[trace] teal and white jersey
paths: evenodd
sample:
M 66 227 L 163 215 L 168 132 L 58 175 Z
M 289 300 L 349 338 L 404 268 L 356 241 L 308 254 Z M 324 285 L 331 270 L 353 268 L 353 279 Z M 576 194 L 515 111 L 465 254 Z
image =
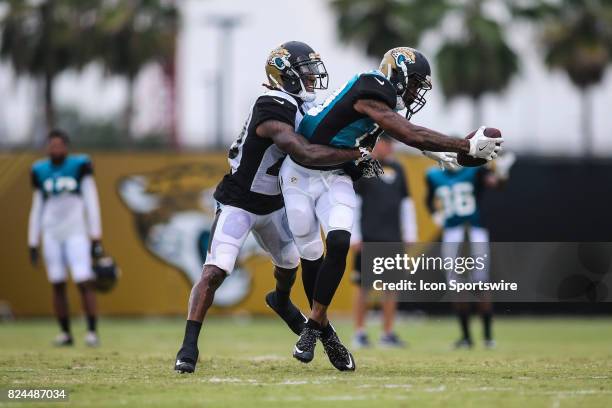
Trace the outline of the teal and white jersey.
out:
M 433 212 L 435 207 L 434 201 L 438 202 L 444 215 L 444 228 L 454 227 L 465 224 L 469 224 L 477 227 L 482 226 L 478 204 L 479 196 L 482 190 L 482 179 L 488 170 L 483 167 L 464 167 L 457 171 L 445 171 L 437 167 L 431 169 L 427 172 L 426 177 L 428 188 L 428 196 L 427 200 L 429 208 Z
M 308 139 L 311 143 L 327 145 L 342 148 L 353 148 L 364 144 L 366 138 L 377 138 L 381 132 L 378 126 L 371 118 L 358 112 L 354 108 L 355 102 L 360 99 L 376 99 L 385 103 L 394 110 L 397 102 L 397 94 L 394 87 L 380 71 L 370 71 L 356 75 L 341 87 L 335 91 L 322 104 L 308 110 L 298 128 L 298 132 Z
M 31 174 L 32 184 L 34 188 L 41 191 L 45 199 L 65 193 L 76 194 L 80 194 L 82 180 L 84 176 L 92 174 L 92 166 L 90 158 L 86 155 L 68 155 L 62 163 L 58 165 L 54 165 L 50 159 L 42 159 L 33 164 Z
M 60 242 L 77 235 L 83 235 L 98 239 L 101 235 L 101 225 L 97 192 L 94 180 L 92 176 L 93 172 L 91 160 L 85 155 L 68 155 L 61 164 L 54 164 L 48 159 L 39 160 L 32 166 L 31 175 L 31 180 L 34 190 L 32 205 L 30 213 L 28 236 L 29 246 L 33 247 L 38 246 L 41 234 Z

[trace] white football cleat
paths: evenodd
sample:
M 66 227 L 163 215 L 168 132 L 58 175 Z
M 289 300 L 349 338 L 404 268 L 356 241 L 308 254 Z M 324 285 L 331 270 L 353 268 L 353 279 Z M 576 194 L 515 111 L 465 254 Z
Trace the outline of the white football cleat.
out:
M 67 333 L 63 332 L 59 334 L 58 334 L 54 340 L 53 345 L 58 347 L 71 346 L 73 345 L 73 339 L 71 335 Z
M 89 347 L 99 347 L 100 345 L 100 341 L 98 336 L 97 333 L 93 332 L 88 332 L 85 337 L 85 344 Z

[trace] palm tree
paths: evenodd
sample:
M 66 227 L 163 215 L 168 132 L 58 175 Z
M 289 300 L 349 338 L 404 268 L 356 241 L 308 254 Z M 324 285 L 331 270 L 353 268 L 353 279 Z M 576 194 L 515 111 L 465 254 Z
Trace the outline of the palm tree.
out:
M 566 72 L 572 82 L 579 90 L 581 94 L 581 111 L 580 132 L 585 137 L 584 150 L 585 155 L 592 155 L 593 147 L 592 104 L 590 91 L 592 87 L 602 81 L 607 66 L 611 62 L 612 55 L 612 0 L 564 0 L 554 3 L 548 1 L 538 0 L 528 7 L 515 7 L 515 15 L 540 23 L 540 41 L 544 49 L 545 64 L 551 69 L 560 69 Z
M 476 127 L 482 124 L 482 96 L 488 92 L 501 92 L 507 87 L 511 79 L 518 71 L 518 57 L 505 41 L 503 29 L 499 23 L 484 16 L 482 12 L 482 0 L 477 0 L 461 10 L 463 21 L 463 33 L 457 38 L 453 38 L 446 41 L 439 50 L 436 56 L 436 69 L 442 88 L 443 93 L 449 101 L 462 96 L 470 98 L 473 102 L 473 126 Z
M 511 78 L 518 70 L 518 58 L 505 41 L 502 28 L 498 23 L 483 16 L 481 8 L 484 0 L 474 0 L 465 5 L 458 5 L 452 0 L 335 0 L 331 3 L 338 13 L 338 25 L 340 37 L 345 41 L 354 40 L 364 45 L 367 55 L 380 57 L 387 50 L 398 45 L 417 45 L 425 32 L 438 29 L 445 17 L 458 11 L 462 13 L 465 30 L 461 37 L 449 39 L 444 43 L 436 56 L 437 73 L 441 83 L 444 95 L 450 100 L 462 96 L 470 97 L 474 102 L 474 124 L 481 124 L 481 98 L 487 92 L 499 92 L 507 86 Z
M 437 25 L 447 10 L 446 0 L 332 0 L 332 6 L 337 12 L 337 22 L 340 39 L 349 42 L 354 41 L 363 45 L 367 55 L 380 58 L 391 48 L 399 46 L 411 46 L 416 47 L 425 31 Z
M 10 60 L 13 68 L 18 75 L 23 76 L 28 75 L 42 80 L 44 84 L 45 119 L 47 128 L 51 128 L 55 122 L 55 113 L 53 95 L 55 77 L 62 71 L 69 68 L 81 68 L 91 60 L 94 51 L 89 43 L 83 40 L 92 34 L 95 18 L 82 18 L 91 14 L 96 1 L 90 0 L 76 2 L 64 0 L 49 0 L 38 2 L 14 0 L 0 0 L 9 8 L 0 21 L 1 38 L 0 57 Z
M 103 63 L 110 73 L 120 75 L 126 78 L 128 90 L 128 95 L 123 117 L 123 128 L 129 135 L 134 109 L 134 83 L 137 76 L 143 67 L 152 62 L 159 62 L 165 70 L 174 64 L 175 44 L 178 20 L 178 14 L 176 8 L 171 4 L 162 0 L 126 0 L 118 4 L 110 3 L 103 3 L 101 12 L 102 16 L 98 25 L 98 42 Z

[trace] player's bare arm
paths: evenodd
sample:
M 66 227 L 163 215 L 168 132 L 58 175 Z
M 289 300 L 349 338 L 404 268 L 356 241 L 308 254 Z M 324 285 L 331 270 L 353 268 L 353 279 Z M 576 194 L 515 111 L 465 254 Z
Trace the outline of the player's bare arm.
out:
M 309 143 L 302 135 L 295 133 L 293 127 L 283 122 L 272 120 L 267 120 L 257 127 L 256 132 L 259 137 L 270 138 L 283 151 L 299 162 L 306 165 L 317 165 L 321 166 L 336 165 L 359 159 L 361 155 L 358 149 L 345 149 L 333 148 L 328 146 Z
M 452 138 L 430 129 L 413 124 L 403 117 L 398 114 L 381 101 L 369 99 L 360 99 L 355 103 L 354 108 L 357 112 L 367 115 L 377 123 L 394 138 L 403 143 L 422 150 L 446 152 L 469 153 L 470 149 L 470 144 L 468 140 Z

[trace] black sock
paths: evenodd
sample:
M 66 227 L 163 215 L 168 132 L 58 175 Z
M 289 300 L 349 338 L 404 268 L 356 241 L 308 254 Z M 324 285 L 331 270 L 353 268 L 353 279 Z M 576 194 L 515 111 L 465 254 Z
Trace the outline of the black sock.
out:
M 187 320 L 183 344 L 184 347 L 197 348 L 198 338 L 201 330 L 202 324 L 201 322 L 191 320 Z
M 330 323 L 329 322 L 323 327 L 322 328 L 322 338 L 326 339 L 334 333 L 334 331 Z
M 491 340 L 492 338 L 492 333 L 491 329 L 492 323 L 492 313 L 490 312 L 486 312 L 482 314 L 482 319 L 484 335 L 485 340 Z
M 68 317 L 64 317 L 66 318 L 58 318 L 58 321 L 62 332 L 67 334 L 71 336 L 70 327 L 70 321 Z
M 458 313 L 458 316 L 461 328 L 463 339 L 471 341 L 471 336 L 469 330 L 469 312 L 465 311 Z
M 307 324 L 306 322 L 306 326 L 312 329 L 320 330 L 321 331 L 323 329 L 321 325 L 317 322 L 316 321 L 309 318 Z
M 97 328 L 97 320 L 96 316 L 87 316 L 87 325 L 88 331 L 92 332 L 96 332 Z
M 326 306 L 330 304 L 343 276 L 346 265 L 346 258 L 348 253 L 350 242 L 350 232 L 342 230 L 334 230 L 328 233 L 326 241 L 327 247 L 327 251 L 316 280 L 313 299 L 319 303 Z
M 296 277 L 297 268 L 293 269 L 287 269 L 275 267 L 274 272 L 274 276 L 276 280 L 276 300 L 280 306 L 286 306 L 288 303 L 291 289 L 295 281 Z
M 310 307 L 312 307 L 314 289 L 318 273 L 320 269 L 323 262 L 323 255 L 321 257 L 315 260 L 308 260 L 301 257 L 302 277 L 302 281 L 306 295 L 308 299 Z

